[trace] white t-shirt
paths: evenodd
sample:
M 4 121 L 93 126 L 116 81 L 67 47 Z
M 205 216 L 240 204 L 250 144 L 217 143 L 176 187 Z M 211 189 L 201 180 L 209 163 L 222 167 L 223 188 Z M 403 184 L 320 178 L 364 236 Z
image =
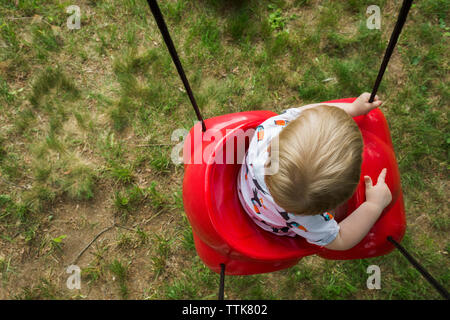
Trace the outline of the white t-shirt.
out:
M 310 243 L 321 246 L 324 246 L 332 242 L 336 237 L 339 231 L 339 226 L 331 214 L 327 212 L 321 214 L 310 216 L 305 216 L 295 215 L 287 212 L 276 204 L 269 192 L 264 180 L 265 170 L 265 164 L 269 156 L 268 149 L 269 144 L 274 137 L 278 135 L 285 126 L 291 121 L 298 117 L 302 110 L 295 108 L 287 110 L 281 114 L 270 118 L 266 120 L 257 127 L 255 133 L 250 142 L 249 148 L 246 155 L 238 176 L 238 190 L 239 198 L 244 209 L 255 222 L 260 227 L 270 232 L 280 235 L 294 236 L 299 235 L 303 237 Z

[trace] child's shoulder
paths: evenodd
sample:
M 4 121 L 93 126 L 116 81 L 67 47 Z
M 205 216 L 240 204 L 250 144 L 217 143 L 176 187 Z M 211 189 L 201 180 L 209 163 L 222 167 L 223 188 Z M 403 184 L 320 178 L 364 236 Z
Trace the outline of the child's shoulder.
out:
M 264 175 L 264 167 L 269 155 L 268 149 L 270 144 L 274 137 L 276 137 L 289 122 L 297 118 L 300 113 L 299 109 L 293 108 L 285 110 L 283 113 L 274 116 L 267 119 L 255 128 L 255 133 L 252 139 L 251 139 L 247 155 L 247 160 L 249 164 L 252 164 L 254 171 L 258 174 L 262 176 Z
M 300 115 L 301 111 L 302 111 L 301 108 L 295 107 L 294 108 L 290 108 L 283 111 L 278 115 L 276 116 L 278 116 L 290 119 L 292 120 L 296 118 Z
M 280 114 L 274 116 L 267 119 L 257 126 L 254 138 L 250 145 L 250 149 L 259 148 L 266 148 L 273 137 L 279 134 L 282 129 L 291 121 L 295 120 L 302 111 L 297 108 L 291 108 L 285 110 Z
M 270 128 L 280 129 L 284 128 L 290 121 L 294 120 L 298 117 L 301 112 L 298 108 L 291 108 L 285 110 L 280 114 L 274 116 L 267 119 L 263 122 L 257 127 L 259 130 L 266 129 L 272 129 Z

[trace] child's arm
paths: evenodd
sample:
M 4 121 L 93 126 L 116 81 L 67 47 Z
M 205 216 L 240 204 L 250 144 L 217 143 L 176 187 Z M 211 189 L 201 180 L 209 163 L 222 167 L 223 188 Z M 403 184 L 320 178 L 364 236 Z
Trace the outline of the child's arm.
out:
M 324 247 L 333 250 L 347 250 L 353 247 L 363 239 L 370 230 L 381 214 L 384 209 L 392 200 L 392 195 L 385 181 L 386 173 L 387 169 L 383 169 L 378 178 L 377 184 L 373 187 L 370 177 L 364 176 L 366 188 L 366 201 L 362 204 L 349 216 L 339 223 L 340 230 L 334 241 Z
M 342 109 L 348 113 L 352 117 L 354 117 L 365 114 L 375 108 L 380 106 L 383 102 L 376 96 L 373 102 L 369 104 L 370 93 L 365 92 L 358 97 L 353 103 L 319 103 L 306 105 L 299 108 L 300 110 L 304 110 L 315 107 L 321 105 L 327 105 L 337 107 Z

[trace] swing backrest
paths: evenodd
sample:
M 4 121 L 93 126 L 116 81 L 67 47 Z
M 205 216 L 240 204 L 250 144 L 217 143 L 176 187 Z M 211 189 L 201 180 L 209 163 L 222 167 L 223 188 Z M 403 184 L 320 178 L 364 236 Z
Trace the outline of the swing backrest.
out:
M 200 123 L 196 124 L 185 140 L 184 153 L 185 172 L 183 186 L 183 199 L 186 212 L 194 232 L 205 243 L 223 254 L 244 259 L 269 260 L 277 260 L 294 259 L 317 252 L 317 247 L 309 244 L 301 237 L 294 238 L 279 237 L 260 229 L 247 215 L 240 204 L 237 193 L 237 175 L 242 163 L 242 158 L 234 157 L 233 163 L 226 163 L 226 153 L 237 155 L 238 143 L 227 143 L 249 129 L 253 129 L 266 119 L 277 114 L 269 111 L 253 111 L 225 115 L 205 120 L 208 129 L 205 135 L 201 133 Z M 249 146 L 247 141 L 244 151 Z

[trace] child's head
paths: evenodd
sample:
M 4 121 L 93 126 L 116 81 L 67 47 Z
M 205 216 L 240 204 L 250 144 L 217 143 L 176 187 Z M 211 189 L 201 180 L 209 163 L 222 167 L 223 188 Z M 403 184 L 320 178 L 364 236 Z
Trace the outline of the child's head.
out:
M 284 128 L 279 135 L 279 169 L 274 175 L 265 175 L 265 182 L 275 202 L 288 212 L 304 215 L 315 215 L 336 208 L 352 196 L 358 184 L 361 170 L 363 143 L 362 136 L 357 125 L 351 117 L 342 109 L 325 105 L 321 105 L 304 111 Z

